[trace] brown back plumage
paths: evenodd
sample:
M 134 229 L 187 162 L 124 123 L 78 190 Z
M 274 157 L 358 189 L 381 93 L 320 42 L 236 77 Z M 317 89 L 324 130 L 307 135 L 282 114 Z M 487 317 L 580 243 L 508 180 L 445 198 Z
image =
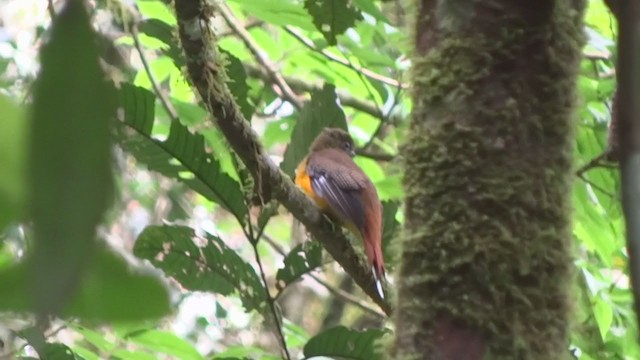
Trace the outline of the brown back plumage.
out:
M 343 130 L 334 128 L 327 128 L 313 141 L 306 165 L 306 171 L 311 180 L 311 186 L 315 194 L 327 202 L 332 212 L 350 228 L 354 228 L 363 240 L 366 256 L 372 268 L 380 295 L 383 296 L 380 279 L 384 277 L 384 262 L 381 249 L 382 235 L 382 207 L 375 186 L 362 170 L 356 165 L 352 158 L 355 154 L 353 141 L 349 134 Z

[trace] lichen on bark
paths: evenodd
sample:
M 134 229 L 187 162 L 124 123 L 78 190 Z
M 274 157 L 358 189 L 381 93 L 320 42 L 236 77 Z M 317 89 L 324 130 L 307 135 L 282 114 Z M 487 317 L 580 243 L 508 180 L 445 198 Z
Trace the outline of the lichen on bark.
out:
M 418 0 L 415 37 L 416 51 L 413 60 L 413 111 L 409 134 L 402 150 L 406 159 L 404 185 L 406 193 L 405 222 L 398 282 L 394 358 L 443 359 L 560 359 L 568 354 L 569 291 L 571 287 L 570 208 L 575 77 L 583 39 L 582 27 L 583 1 L 560 0 L 556 1 L 438 1 Z

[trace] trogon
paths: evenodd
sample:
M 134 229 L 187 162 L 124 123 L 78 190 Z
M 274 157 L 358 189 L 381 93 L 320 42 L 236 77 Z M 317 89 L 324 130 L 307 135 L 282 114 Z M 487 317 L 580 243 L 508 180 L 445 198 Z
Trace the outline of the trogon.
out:
M 385 276 L 384 263 L 381 246 L 382 240 L 382 207 L 375 187 L 369 178 L 356 164 L 353 160 L 355 153 L 353 140 L 349 134 L 342 129 L 334 128 L 326 128 L 317 137 L 311 145 L 309 154 L 301 161 L 296 170 L 295 183 L 322 209 L 338 220 L 348 229 L 363 240 L 365 253 L 374 275 L 377 289 L 380 296 L 384 298 L 381 281 Z

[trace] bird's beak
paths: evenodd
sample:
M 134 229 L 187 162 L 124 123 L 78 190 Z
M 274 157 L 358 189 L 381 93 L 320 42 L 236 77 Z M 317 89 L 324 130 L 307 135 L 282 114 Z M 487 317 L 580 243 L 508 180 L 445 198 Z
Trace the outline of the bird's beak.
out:
M 356 155 L 355 149 L 354 151 L 353 149 L 349 151 L 349 154 L 353 159 Z

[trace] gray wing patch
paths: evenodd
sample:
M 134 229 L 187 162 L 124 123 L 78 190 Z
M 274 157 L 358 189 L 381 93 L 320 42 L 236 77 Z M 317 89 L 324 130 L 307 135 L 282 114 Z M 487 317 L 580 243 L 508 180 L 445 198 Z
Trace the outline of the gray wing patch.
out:
M 354 223 L 357 228 L 362 231 L 364 228 L 364 208 L 357 188 L 346 189 L 340 186 L 341 181 L 333 178 L 322 173 L 311 174 L 311 184 L 314 191 L 321 197 L 327 200 L 333 211 L 337 212 L 338 214 Z

